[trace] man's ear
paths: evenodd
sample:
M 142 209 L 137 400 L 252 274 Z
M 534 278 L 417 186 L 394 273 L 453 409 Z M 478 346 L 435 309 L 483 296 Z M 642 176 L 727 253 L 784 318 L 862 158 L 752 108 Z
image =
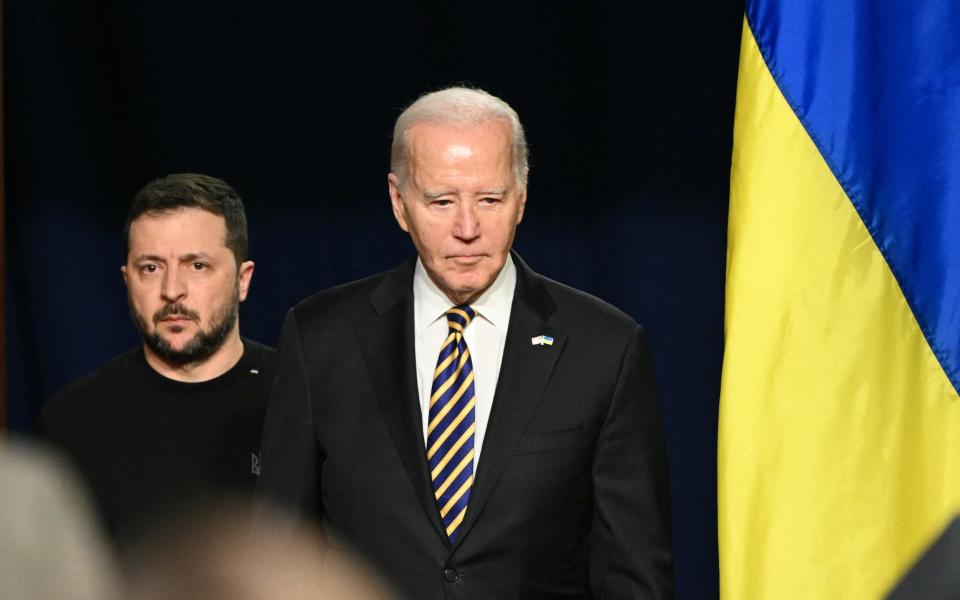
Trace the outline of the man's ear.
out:
M 129 287 L 128 274 L 128 273 L 126 265 L 122 265 L 120 269 L 126 286 Z
M 395 218 L 399 225 L 405 232 L 409 232 L 409 229 L 406 216 L 406 208 L 404 202 L 398 177 L 391 172 L 388 176 L 388 189 L 391 201 L 392 208 Z
M 247 297 L 255 266 L 254 261 L 248 260 L 240 264 L 238 268 L 238 277 L 239 301 L 243 302 Z

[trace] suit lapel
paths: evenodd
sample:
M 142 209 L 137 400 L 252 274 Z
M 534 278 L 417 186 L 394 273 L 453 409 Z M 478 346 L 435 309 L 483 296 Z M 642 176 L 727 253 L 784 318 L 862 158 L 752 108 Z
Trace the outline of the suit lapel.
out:
M 490 417 L 481 451 L 477 475 L 458 542 L 462 542 L 478 518 L 496 486 L 533 414 L 565 344 L 566 336 L 564 332 L 545 323 L 556 307 L 539 278 L 513 253 L 513 258 L 517 268 L 517 283 L 499 376 Z M 540 335 L 551 336 L 554 340 L 551 346 L 532 345 L 531 338 Z
M 366 360 L 370 376 L 382 414 L 401 460 L 412 482 L 419 501 L 438 534 L 447 540 L 432 491 L 424 446 L 421 415 L 417 390 L 414 340 L 412 279 L 414 262 L 409 262 L 388 274 L 371 296 L 371 302 L 376 312 L 375 316 L 360 323 L 357 329 L 358 340 Z

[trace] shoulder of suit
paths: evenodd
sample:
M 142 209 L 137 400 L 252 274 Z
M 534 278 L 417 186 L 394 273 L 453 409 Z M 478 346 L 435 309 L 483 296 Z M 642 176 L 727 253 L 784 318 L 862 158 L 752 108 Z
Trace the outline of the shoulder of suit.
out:
M 320 326 L 327 328 L 348 324 L 371 315 L 373 310 L 371 299 L 384 280 L 395 274 L 397 270 L 377 274 L 317 292 L 294 306 L 290 312 L 300 327 L 308 327 Z
M 579 323 L 584 326 L 588 327 L 623 328 L 631 331 L 639 327 L 638 323 L 629 315 L 620 309 L 605 301 L 586 292 L 535 273 L 530 273 L 541 283 L 558 308 L 552 316 L 551 320 Z

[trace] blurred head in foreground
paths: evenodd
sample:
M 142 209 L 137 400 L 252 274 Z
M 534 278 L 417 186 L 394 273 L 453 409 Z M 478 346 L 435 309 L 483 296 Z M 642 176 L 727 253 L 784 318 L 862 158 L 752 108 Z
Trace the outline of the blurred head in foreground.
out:
M 0 566 L 0 598 L 7 600 L 111 600 L 119 597 L 113 558 L 94 520 L 89 502 L 71 471 L 56 458 L 39 447 L 6 440 L 0 435 Z
M 281 516 L 260 514 L 252 521 L 248 511 L 239 506 L 227 503 L 198 508 L 157 526 L 132 547 L 124 562 L 127 568 L 130 600 L 385 600 L 395 598 L 356 561 L 302 522 L 295 523 Z

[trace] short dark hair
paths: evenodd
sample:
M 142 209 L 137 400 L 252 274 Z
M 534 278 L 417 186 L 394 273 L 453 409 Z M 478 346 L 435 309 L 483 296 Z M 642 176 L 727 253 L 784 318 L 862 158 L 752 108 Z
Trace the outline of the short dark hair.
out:
M 163 214 L 182 208 L 198 208 L 223 217 L 226 225 L 226 237 L 225 244 L 232 252 L 238 265 L 247 259 L 248 243 L 247 221 L 242 200 L 235 190 L 223 180 L 207 175 L 188 173 L 178 173 L 155 179 L 146 185 L 135 195 L 126 220 L 123 233 L 124 263 L 129 255 L 129 237 L 131 223 L 143 214 Z

